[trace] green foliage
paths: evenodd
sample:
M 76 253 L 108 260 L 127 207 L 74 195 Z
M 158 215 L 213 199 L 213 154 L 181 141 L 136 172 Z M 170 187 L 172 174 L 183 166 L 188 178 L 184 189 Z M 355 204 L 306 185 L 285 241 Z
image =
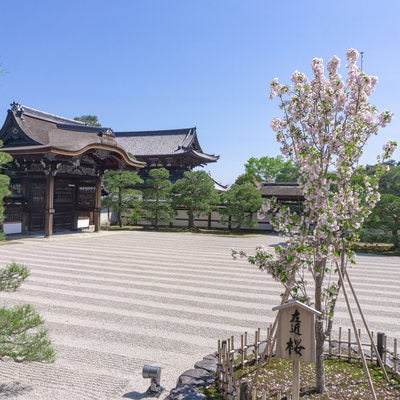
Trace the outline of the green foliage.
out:
M 267 156 L 259 158 L 251 157 L 245 165 L 245 175 L 247 175 L 250 182 L 255 180 L 259 182 L 296 182 L 298 177 L 298 167 L 292 160 L 285 160 L 283 156 L 280 155 L 276 157 L 267 157 Z
M 246 173 L 239 175 L 236 179 L 234 183 L 238 185 L 249 184 L 256 186 L 257 180 L 252 176 L 249 174 Z
M 10 180 L 9 177 L 3 174 L 0 174 L 0 223 L 4 221 L 4 198 L 10 194 L 9 188 L 8 190 Z M 4 152 L 0 152 L 0 170 L 4 168 L 5 165 L 12 161 L 13 157 L 9 154 Z M 0 233 L 0 240 L 4 239 L 5 235 L 2 233 Z M 3 145 L 2 141 L 0 139 L 0 147 L 4 146 Z
M 174 220 L 175 211 L 172 205 L 172 198 L 171 196 L 172 184 L 169 179 L 169 171 L 163 167 L 158 169 L 151 169 L 148 176 L 146 183 L 149 186 L 143 190 L 143 195 L 144 203 L 143 201 L 144 218 L 150 221 L 152 225 L 158 229 L 160 224 L 166 224 Z
M 17 362 L 24 362 L 41 361 L 54 362 L 55 354 L 47 335 L 46 329 L 36 329 L 45 322 L 30 305 L 21 305 L 10 309 L 4 308 L 0 308 L 0 324 L 2 328 L 0 332 L 0 358 L 2 361 L 5 357 L 9 357 Z
M 140 207 L 142 198 L 141 191 L 132 188 L 139 183 L 143 183 L 143 181 L 135 171 L 127 171 L 111 170 L 104 173 L 103 182 L 105 189 L 108 193 L 105 203 L 114 210 L 118 224 L 121 228 L 123 224 L 122 215 L 131 209 L 136 210 Z
M 228 191 L 224 192 L 221 196 L 225 208 L 221 210 L 224 218 L 232 216 L 237 225 L 236 228 L 238 229 L 243 225 L 250 227 L 256 225 L 252 218 L 252 213 L 258 212 L 263 202 L 263 200 L 260 192 L 253 184 L 233 184 Z
M 47 331 L 41 327 L 44 321 L 31 305 L 20 305 L 9 309 L 4 307 L 0 307 L 0 360 L 4 360 L 7 356 L 17 362 L 23 362 L 40 361 L 53 362 L 55 358 L 55 353 L 47 336 Z M 0 291 L 15 291 L 29 275 L 29 271 L 25 266 L 13 263 L 0 270 Z
M 0 270 L 0 291 L 15 291 L 29 275 L 29 271 L 26 266 L 18 264 L 14 262 L 6 267 Z
M 84 122 L 86 125 L 96 127 L 101 127 L 101 125 L 98 120 L 98 117 L 94 115 L 83 115 L 79 117 L 75 117 L 74 120 L 77 121 Z
M 389 194 L 400 196 L 400 166 L 393 166 L 379 179 L 379 189 L 380 193 Z
M 214 183 L 211 177 L 204 171 L 186 171 L 183 178 L 177 181 L 174 186 L 173 191 L 174 195 L 173 200 L 175 208 L 180 207 L 186 208 L 189 219 L 188 226 L 193 229 L 194 226 L 194 216 L 203 212 L 207 213 L 211 211 L 213 207 L 219 203 L 219 196 L 214 187 Z
M 391 234 L 391 238 L 393 245 L 394 243 L 395 248 L 399 248 L 399 240 L 400 218 L 400 197 L 393 194 L 388 194 L 384 193 L 371 214 L 364 224 L 365 227 L 373 229 L 377 229 L 388 230 Z

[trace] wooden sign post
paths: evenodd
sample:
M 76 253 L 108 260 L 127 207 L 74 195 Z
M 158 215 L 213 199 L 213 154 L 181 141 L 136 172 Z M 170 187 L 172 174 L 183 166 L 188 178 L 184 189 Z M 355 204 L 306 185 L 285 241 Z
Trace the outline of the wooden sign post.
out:
M 273 311 L 278 311 L 277 346 L 276 354 L 279 358 L 292 360 L 293 364 L 293 383 L 292 390 L 293 400 L 299 400 L 300 382 L 300 361 L 315 363 L 315 315 L 320 315 L 320 312 L 296 300 L 293 300 L 278 306 L 272 308 Z

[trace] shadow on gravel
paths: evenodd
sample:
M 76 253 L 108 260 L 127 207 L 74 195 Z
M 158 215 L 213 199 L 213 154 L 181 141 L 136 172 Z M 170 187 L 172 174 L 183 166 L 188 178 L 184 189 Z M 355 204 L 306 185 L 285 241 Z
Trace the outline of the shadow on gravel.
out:
M 20 395 L 25 394 L 31 391 L 32 391 L 32 387 L 28 386 L 25 386 L 18 382 L 14 382 L 12 383 L 4 384 L 0 384 L 0 397 L 3 398 L 11 398 L 16 397 Z
M 122 396 L 124 398 L 138 400 L 147 398 L 151 397 L 147 391 L 143 393 L 135 392 L 137 391 L 133 391 L 128 393 L 127 393 Z

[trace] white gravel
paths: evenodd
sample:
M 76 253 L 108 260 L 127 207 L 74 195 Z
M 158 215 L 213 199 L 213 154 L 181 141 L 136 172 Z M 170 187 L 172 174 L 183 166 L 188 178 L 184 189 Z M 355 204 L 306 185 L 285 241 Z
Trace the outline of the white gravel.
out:
M 233 260 L 229 252 L 232 247 L 251 250 L 261 244 L 271 245 L 281 240 L 274 235 L 239 237 L 182 233 L 166 233 L 131 231 L 57 235 L 49 239 L 35 237 L 18 239 L 0 247 L 2 265 L 14 261 L 26 264 L 31 269 L 31 276 L 19 291 L 11 294 L 0 292 L 0 301 L 5 304 L 29 303 L 35 306 L 44 318 L 57 353 L 57 361 L 53 364 L 20 364 L 5 362 L 0 365 L 0 398 L 15 398 L 21 400 L 89 400 L 144 399 L 150 380 L 144 380 L 141 375 L 144 363 L 162 367 L 161 382 L 165 389 L 162 398 L 173 388 L 179 375 L 204 356 L 216 350 L 217 340 L 265 327 L 275 319 L 271 308 L 279 302 L 280 287 L 268 276 L 242 260 Z M 400 338 L 399 307 L 400 258 L 394 257 L 358 256 L 358 266 L 351 269 L 350 274 L 371 329 L 375 331 L 383 331 L 390 336 Z M 336 326 L 350 327 L 347 311 L 341 299 L 337 309 Z

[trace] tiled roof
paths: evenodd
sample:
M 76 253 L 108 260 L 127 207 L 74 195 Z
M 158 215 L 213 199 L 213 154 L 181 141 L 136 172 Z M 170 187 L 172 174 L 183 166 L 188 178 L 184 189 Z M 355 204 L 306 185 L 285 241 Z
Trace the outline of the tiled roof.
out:
M 203 152 L 198 141 L 196 128 L 188 128 L 184 129 L 167 130 L 149 131 L 123 132 L 115 132 L 117 142 L 127 151 L 139 157 L 144 156 L 172 156 L 192 152 L 194 157 L 203 159 L 204 162 L 212 162 L 217 161 L 219 157 L 214 155 L 210 155 Z
M 94 127 L 88 126 L 81 122 L 47 113 L 19 104 L 13 103 L 11 110 L 9 110 L 6 120 L 0 131 L 0 138 L 4 143 L 4 149 L 11 153 L 18 152 L 24 153 L 45 151 L 56 152 L 75 153 L 83 151 L 90 148 L 97 149 L 102 149 L 119 153 L 129 164 L 141 166 L 142 163 L 131 160 L 123 149 L 119 146 L 111 129 L 100 127 Z
M 303 198 L 303 194 L 298 184 L 282 183 L 263 183 L 260 189 L 262 196 L 269 197 L 288 197 Z

